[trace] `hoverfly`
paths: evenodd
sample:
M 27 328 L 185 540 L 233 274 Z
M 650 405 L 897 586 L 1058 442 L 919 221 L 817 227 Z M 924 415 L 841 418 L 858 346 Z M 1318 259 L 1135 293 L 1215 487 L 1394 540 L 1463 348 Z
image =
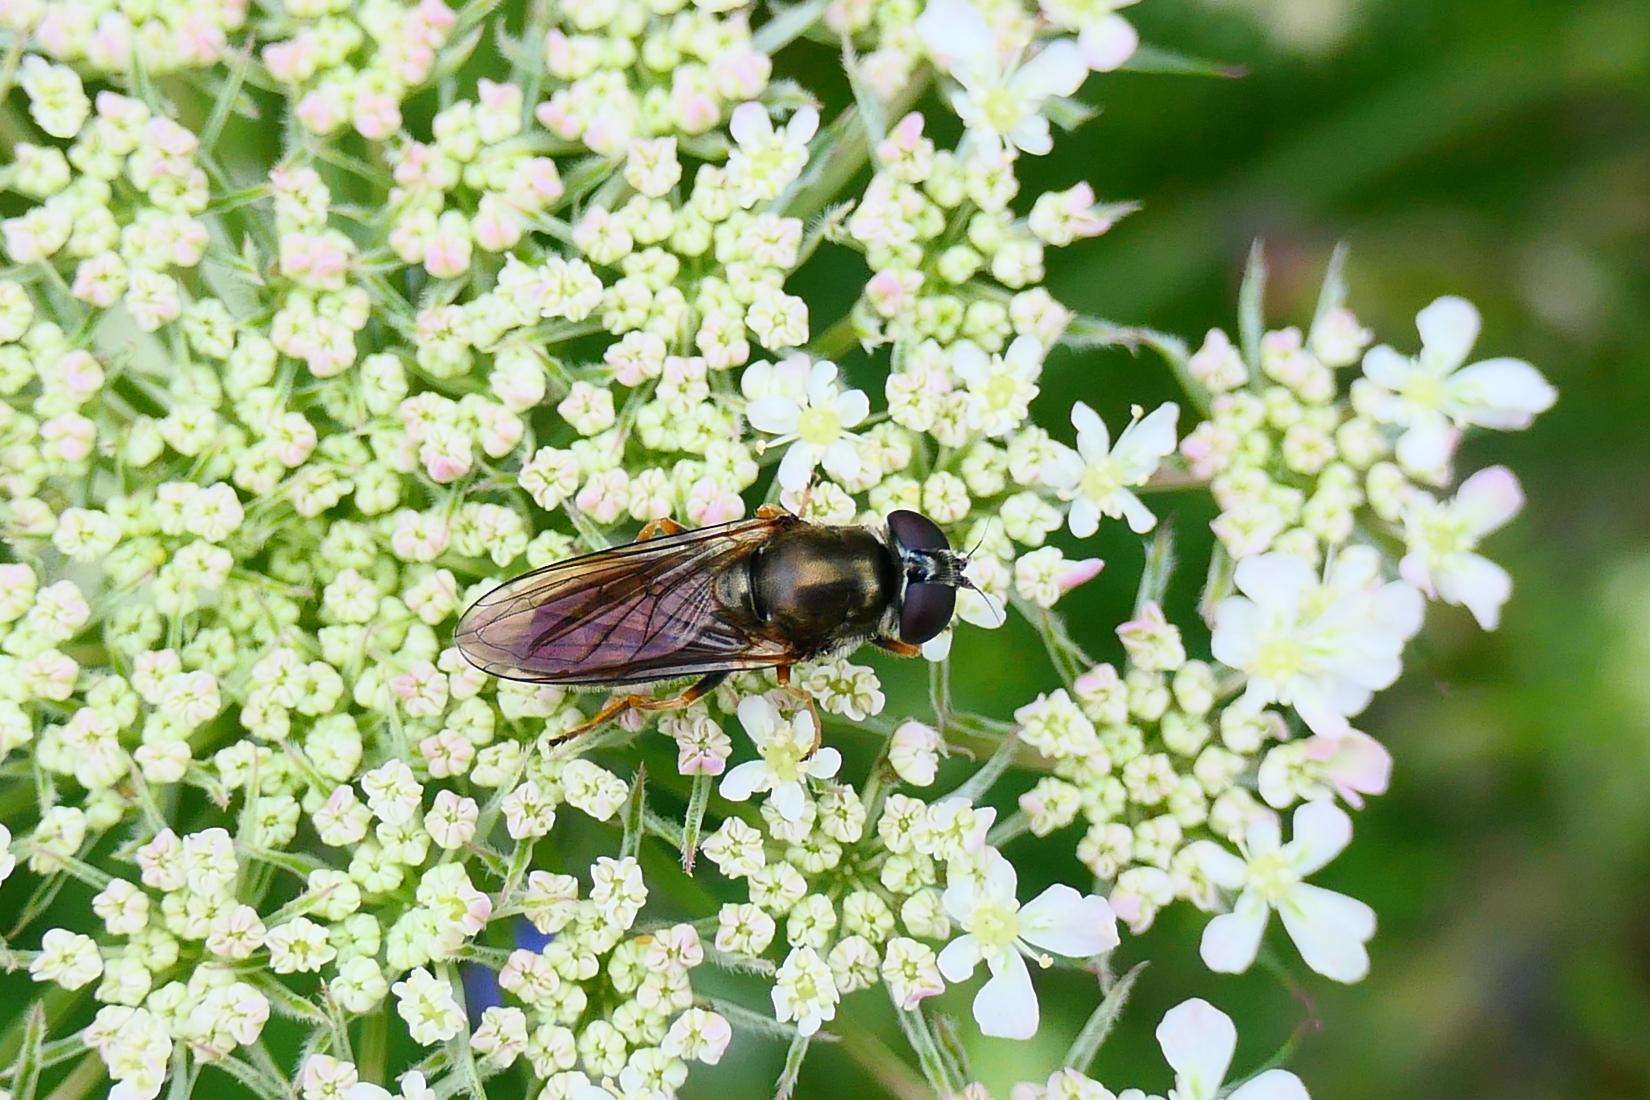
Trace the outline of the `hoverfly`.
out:
M 797 662 L 848 652 L 867 641 L 902 656 L 913 656 L 951 622 L 958 588 L 975 587 L 962 573 L 967 563 L 932 520 L 911 510 L 892 511 L 882 526 L 828 526 L 810 523 L 781 508 L 764 505 L 753 519 L 690 530 L 668 519 L 650 521 L 636 542 L 569 559 L 510 580 L 482 597 L 462 616 L 455 634 L 459 650 L 477 668 L 499 677 L 548 684 L 627 688 L 696 676 L 685 690 L 668 698 L 633 692 L 615 696 L 574 734 L 594 727 L 627 710 L 659 711 L 685 707 L 735 672 L 774 667 L 783 687 Z

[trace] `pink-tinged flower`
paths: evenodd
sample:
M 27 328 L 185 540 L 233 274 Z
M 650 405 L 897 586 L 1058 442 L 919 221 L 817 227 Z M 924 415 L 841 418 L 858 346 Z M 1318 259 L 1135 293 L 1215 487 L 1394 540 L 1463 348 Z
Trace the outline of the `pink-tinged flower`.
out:
M 1105 899 L 1093 894 L 1085 896 L 1068 886 L 1056 884 L 1022 907 L 1016 898 L 1017 876 L 1013 866 L 993 849 L 986 849 L 979 874 L 954 874 L 944 894 L 944 909 L 963 931 L 940 952 L 937 966 L 949 982 L 967 982 L 982 960 L 992 975 L 975 996 L 972 1012 L 984 1035 L 1025 1040 L 1036 1033 L 1039 1022 L 1039 1007 L 1026 962 L 1028 957 L 1048 965 L 1044 951 L 1082 960 L 1116 947 L 1119 942 L 1114 915 Z
M 1305 741 L 1306 757 L 1317 764 L 1322 774 L 1344 801 L 1356 809 L 1363 808 L 1363 796 L 1384 794 L 1388 788 L 1392 769 L 1392 758 L 1388 750 L 1371 736 L 1354 730 L 1339 738 L 1314 737 Z
M 382 140 L 394 134 L 401 127 L 402 117 L 399 103 L 392 95 L 380 90 L 362 90 L 355 96 L 352 116 L 355 129 L 364 137 L 370 140 Z
M 1345 812 L 1329 801 L 1311 801 L 1299 807 L 1293 815 L 1292 840 L 1283 844 L 1278 819 L 1269 813 L 1251 823 L 1240 846 L 1242 858 L 1211 841 L 1199 841 L 1190 847 L 1203 871 L 1215 885 L 1239 893 L 1231 911 L 1211 919 L 1201 940 L 1201 956 L 1211 970 L 1226 973 L 1245 972 L 1255 959 L 1270 912 L 1275 909 L 1309 968 L 1344 984 L 1361 980 L 1368 973 L 1369 961 L 1366 945 L 1376 930 L 1375 912 L 1362 902 L 1302 881 L 1334 859 L 1351 841 L 1352 822 Z
M 685 512 L 690 521 L 696 526 L 710 526 L 738 519 L 744 515 L 745 507 L 743 499 L 735 492 L 711 478 L 707 477 L 697 480 L 686 493 Z
M 1191 999 L 1173 1008 L 1164 1016 L 1155 1033 L 1166 1060 L 1175 1072 L 1175 1080 L 1171 1095 L 1175 1100 L 1213 1100 L 1222 1094 L 1229 1100 L 1309 1100 L 1308 1093 L 1298 1077 L 1287 1071 L 1275 1069 L 1265 1071 L 1228 1093 L 1222 1093 L 1222 1087 L 1235 1051 L 1236 1033 L 1230 1017 L 1202 999 Z
M 1503 430 L 1522 430 L 1556 401 L 1556 391 L 1532 365 L 1519 359 L 1497 358 L 1464 365 L 1480 333 L 1481 319 L 1474 305 L 1458 297 L 1442 297 L 1418 313 L 1416 320 L 1422 343 L 1421 352 L 1412 359 L 1384 345 L 1371 349 L 1363 358 L 1363 372 L 1375 388 L 1370 399 L 1371 413 L 1378 419 L 1406 429 L 1397 444 L 1397 457 L 1407 469 L 1428 474 L 1447 465 L 1458 430 L 1474 426 Z
M 1118 69 L 1132 57 L 1139 47 L 1139 36 L 1133 25 L 1114 11 L 1100 13 L 1084 23 L 1078 35 L 1078 46 L 1085 62 L 1092 71 L 1109 72 Z M 1114 6 L 1121 7 L 1131 4 L 1136 0 L 1113 0 Z
M 1047 99 L 1075 95 L 1089 70 L 1078 44 L 1069 39 L 1055 39 L 1029 57 L 1005 56 L 1005 43 L 1000 41 L 979 10 L 965 0 L 930 0 L 915 26 L 934 61 L 961 86 L 950 97 L 951 105 L 968 129 L 970 138 L 989 148 L 1000 148 L 1005 144 L 1034 155 L 1047 154 L 1053 145 L 1048 119 L 1040 113 Z
M 1236 567 L 1233 581 L 1241 594 L 1225 599 L 1215 609 L 1211 649 L 1217 660 L 1248 675 L 1243 704 L 1257 710 L 1273 702 L 1293 706 L 1315 733 L 1341 737 L 1350 728 L 1346 719 L 1363 711 L 1375 691 L 1386 688 L 1398 677 L 1403 646 L 1419 630 L 1424 608 L 1419 593 L 1406 582 L 1381 580 L 1378 560 L 1366 555 L 1345 554 L 1324 580 L 1300 558 L 1285 553 L 1269 553 L 1243 559 Z
M 1517 478 L 1506 467 L 1492 467 L 1474 474 L 1462 483 L 1452 501 L 1441 501 L 1419 493 L 1404 510 L 1405 538 L 1408 551 L 1399 564 L 1403 577 L 1431 597 L 1452 605 L 1467 607 L 1485 631 L 1498 627 L 1502 607 L 1511 595 L 1512 581 L 1505 569 L 1475 552 L 1480 541 L 1512 520 L 1523 507 L 1524 498 Z

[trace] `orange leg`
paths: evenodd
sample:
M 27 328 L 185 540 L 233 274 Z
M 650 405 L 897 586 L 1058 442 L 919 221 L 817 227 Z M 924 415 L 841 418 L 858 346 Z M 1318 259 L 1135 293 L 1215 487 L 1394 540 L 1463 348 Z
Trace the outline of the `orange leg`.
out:
M 921 654 L 921 647 L 895 639 L 887 638 L 876 638 L 873 643 L 880 648 L 895 655 L 906 658 L 916 657 Z
M 813 718 L 814 738 L 808 753 L 809 757 L 819 749 L 822 739 L 822 724 L 816 702 L 810 694 L 800 688 L 793 685 L 791 674 L 792 666 L 782 665 L 775 668 L 778 686 L 798 699 L 806 706 Z
M 727 677 L 728 673 L 712 673 L 703 677 L 677 695 L 662 698 L 639 693 L 615 696 L 602 706 L 592 718 L 564 735 L 564 739 L 573 738 L 600 726 L 629 710 L 648 712 L 670 711 L 687 707 L 712 690 Z
M 640 542 L 663 536 L 669 536 L 679 534 L 688 529 L 669 517 L 658 517 L 647 522 L 641 530 L 636 541 Z
M 778 504 L 764 504 L 757 506 L 756 517 L 763 520 L 773 520 L 793 516 L 789 510 Z

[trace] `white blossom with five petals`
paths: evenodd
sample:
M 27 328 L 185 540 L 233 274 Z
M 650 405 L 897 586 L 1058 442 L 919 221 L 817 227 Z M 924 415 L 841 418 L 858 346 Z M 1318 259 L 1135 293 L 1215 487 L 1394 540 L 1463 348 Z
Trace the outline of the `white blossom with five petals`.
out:
M 718 788 L 722 797 L 743 802 L 756 793 L 769 792 L 771 800 L 785 820 L 798 821 L 806 810 L 807 780 L 834 778 L 841 764 L 841 754 L 830 746 L 816 749 L 816 723 L 812 711 L 802 710 L 789 720 L 782 718 L 773 702 L 762 695 L 742 697 L 736 710 L 739 721 L 757 747 L 761 759 L 738 764 L 727 772 Z
M 1051 40 L 1027 58 L 1014 42 L 997 35 L 980 11 L 966 0 L 930 0 L 915 26 L 931 56 L 960 86 L 950 97 L 951 106 L 967 127 L 969 139 L 989 149 L 999 149 L 1005 144 L 1034 155 L 1048 154 L 1053 145 L 1049 121 L 1041 112 L 1047 99 L 1075 95 L 1090 69 L 1077 42 L 1064 38 Z
M 1226 973 L 1244 972 L 1254 962 L 1270 911 L 1275 909 L 1308 966 L 1322 975 L 1344 983 L 1358 982 L 1368 973 L 1369 961 L 1366 945 L 1376 930 L 1375 912 L 1363 902 L 1302 881 L 1338 856 L 1351 840 L 1352 828 L 1350 817 L 1331 801 L 1313 801 L 1296 808 L 1290 842 L 1282 843 L 1279 819 L 1269 814 L 1258 816 L 1244 834 L 1241 859 L 1211 840 L 1192 845 L 1198 865 L 1215 885 L 1239 893 L 1231 911 L 1214 917 L 1205 928 L 1200 955 L 1211 970 Z
M 778 437 L 769 445 L 789 444 L 778 471 L 779 484 L 793 493 L 806 487 L 815 467 L 821 465 L 836 480 L 851 481 L 860 475 L 861 459 L 852 431 L 869 414 L 869 401 L 863 391 L 840 388 L 837 367 L 828 361 L 811 361 L 805 356 L 795 354 L 766 371 L 748 368 L 740 382 L 749 401 L 745 416 L 754 428 Z
M 1504 430 L 1522 430 L 1556 401 L 1556 392 L 1535 367 L 1519 359 L 1497 358 L 1464 365 L 1481 329 L 1481 315 L 1471 303 L 1457 297 L 1441 297 L 1420 311 L 1416 320 L 1423 348 L 1416 357 L 1407 357 L 1384 344 L 1365 353 L 1362 371 L 1375 388 L 1369 410 L 1378 419 L 1405 428 L 1395 451 L 1400 462 L 1412 472 L 1435 475 L 1447 465 L 1460 429 L 1473 426 Z
M 1506 467 L 1492 467 L 1474 474 L 1462 483 L 1452 501 L 1440 501 L 1421 493 L 1408 503 L 1403 517 L 1408 551 L 1399 564 L 1404 578 L 1430 596 L 1450 604 L 1467 607 L 1484 630 L 1494 630 L 1499 624 L 1501 609 L 1511 595 L 1512 581 L 1506 569 L 1475 552 L 1480 540 L 1513 520 L 1525 502 L 1518 479 Z
M 1277 551 L 1245 558 L 1235 567 L 1234 582 L 1241 595 L 1229 597 L 1215 607 L 1211 651 L 1217 660 L 1248 675 L 1242 704 L 1257 710 L 1271 702 L 1293 706 L 1314 733 L 1338 737 L 1350 729 L 1348 718 L 1363 711 L 1376 691 L 1391 685 L 1400 673 L 1403 645 L 1419 631 L 1425 606 L 1418 592 L 1404 581 L 1383 581 L 1379 575 L 1379 557 L 1354 550 L 1345 551 L 1321 581 L 1314 569 L 1298 557 Z
M 943 898 L 946 912 L 964 931 L 942 950 L 937 961 L 941 972 L 951 982 L 967 981 L 982 960 L 992 975 L 975 996 L 972 1012 L 985 1035 L 1025 1040 L 1036 1032 L 1039 1020 L 1038 1004 L 1025 959 L 1031 957 L 1046 967 L 1050 962 L 1036 948 L 1073 958 L 1087 958 L 1114 948 L 1119 942 L 1115 918 L 1106 900 L 1094 894 L 1083 896 L 1069 886 L 1056 884 L 1022 907 L 1016 897 L 1017 875 L 1012 865 L 994 849 L 986 848 L 977 874 L 953 873 Z
M 1100 517 L 1124 518 L 1135 533 L 1142 534 L 1153 529 L 1157 519 L 1132 490 L 1148 482 L 1163 458 L 1175 451 L 1178 405 L 1166 402 L 1146 417 L 1132 421 L 1113 444 L 1102 418 L 1084 402 L 1075 403 L 1071 411 L 1071 421 L 1077 432 L 1077 450 L 1065 450 L 1048 468 L 1044 476 L 1071 505 L 1067 521 L 1073 535 L 1086 538 L 1097 531 Z

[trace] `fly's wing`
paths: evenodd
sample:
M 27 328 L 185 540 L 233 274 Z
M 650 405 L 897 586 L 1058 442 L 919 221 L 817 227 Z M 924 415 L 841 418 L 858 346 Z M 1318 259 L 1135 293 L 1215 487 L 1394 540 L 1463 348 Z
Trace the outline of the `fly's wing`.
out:
M 749 617 L 718 599 L 717 580 L 727 569 L 756 550 L 786 519 L 758 519 L 705 528 L 617 547 L 550 565 L 510 581 L 482 597 L 460 620 L 455 643 L 469 661 L 490 674 L 512 679 L 561 684 L 638 684 L 670 678 L 781 665 L 793 659 L 792 648 L 779 639 L 759 635 Z

